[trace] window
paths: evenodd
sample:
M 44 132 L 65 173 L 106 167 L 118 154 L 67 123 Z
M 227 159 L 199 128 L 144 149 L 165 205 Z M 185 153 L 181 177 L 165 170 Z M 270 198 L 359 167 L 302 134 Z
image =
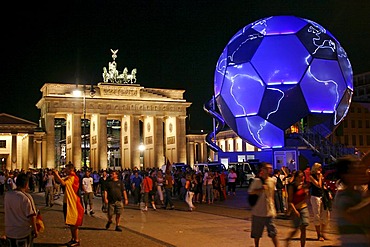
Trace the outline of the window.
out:
M 362 120 L 358 120 L 358 128 L 362 128 Z
M 355 124 L 355 120 L 351 120 L 351 128 L 356 128 Z
M 348 122 L 346 118 L 343 122 L 344 128 L 347 128 L 348 126 Z
M 6 148 L 6 140 L 0 140 L 0 148 Z
M 349 144 L 349 139 L 348 135 L 345 135 L 344 138 L 344 145 L 348 146 Z M 369 136 L 369 144 L 370 142 L 370 134 Z
M 352 135 L 352 145 L 355 146 L 357 145 L 357 140 L 356 135 Z
M 359 135 L 359 146 L 364 146 L 363 137 L 362 135 Z
M 365 122 L 366 128 L 370 128 L 370 121 L 369 120 L 365 120 Z
M 361 108 L 359 106 L 357 109 L 357 113 L 361 113 Z
M 370 146 L 370 135 L 366 135 L 366 145 L 369 146 Z

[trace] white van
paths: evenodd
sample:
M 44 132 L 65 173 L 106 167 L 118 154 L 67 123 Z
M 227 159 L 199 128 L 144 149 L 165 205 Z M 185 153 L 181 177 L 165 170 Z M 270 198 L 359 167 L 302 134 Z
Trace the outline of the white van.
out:
M 194 165 L 193 169 L 197 172 L 201 171 L 202 172 L 206 171 L 204 170 L 206 169 L 210 170 L 208 171 L 216 172 L 216 171 L 220 173 L 224 170 L 226 170 L 226 168 L 224 164 L 216 162 L 212 162 L 210 163 L 202 163 L 194 164 Z

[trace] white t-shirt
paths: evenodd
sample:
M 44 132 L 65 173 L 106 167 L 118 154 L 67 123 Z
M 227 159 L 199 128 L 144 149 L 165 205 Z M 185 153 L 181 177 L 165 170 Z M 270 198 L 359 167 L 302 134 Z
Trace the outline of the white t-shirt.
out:
M 17 239 L 24 238 L 31 234 L 32 230 L 32 227 L 30 223 L 30 216 L 36 215 L 34 203 L 32 198 L 30 195 L 26 196 L 24 192 L 18 191 L 8 191 L 5 195 L 4 201 L 5 223 L 5 233 L 7 237 Z
M 85 193 L 89 193 L 93 192 L 93 178 L 91 177 L 84 177 L 82 181 L 82 183 L 84 190 Z
M 238 175 L 234 172 L 230 172 L 228 175 L 228 182 L 236 182 L 237 176 Z
M 251 213 L 252 211 L 252 215 L 263 217 L 275 217 L 276 215 L 276 211 L 274 203 L 274 196 L 275 184 L 273 179 L 269 177 L 265 180 L 265 184 L 268 185 L 268 190 L 264 190 L 259 196 L 256 205 L 252 208 Z M 263 187 L 262 180 L 259 178 L 255 178 L 251 184 L 248 190 L 248 192 L 250 192 L 256 189 L 259 189 Z

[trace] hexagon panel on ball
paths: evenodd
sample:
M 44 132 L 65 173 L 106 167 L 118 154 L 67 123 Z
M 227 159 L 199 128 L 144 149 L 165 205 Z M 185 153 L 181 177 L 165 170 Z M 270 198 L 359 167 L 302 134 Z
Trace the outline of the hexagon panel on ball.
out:
M 315 130 L 324 136 L 333 131 L 347 113 L 353 93 L 353 79 L 352 67 L 345 51 L 336 38 L 328 31 L 316 22 L 293 16 L 273 16 L 253 22 L 237 32 L 228 43 L 217 62 L 215 73 L 214 91 L 220 112 L 228 125 L 242 138 L 249 143 L 260 148 L 270 148 L 284 145 L 284 131 L 302 118 L 307 117 Z

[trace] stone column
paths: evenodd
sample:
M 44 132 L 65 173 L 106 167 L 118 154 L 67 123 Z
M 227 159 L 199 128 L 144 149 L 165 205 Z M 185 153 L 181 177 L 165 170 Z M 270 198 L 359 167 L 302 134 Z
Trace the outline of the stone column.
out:
M 242 142 L 242 152 L 246 152 L 246 143 L 243 139 Z
M 107 149 L 107 115 L 100 114 L 98 117 L 98 125 L 97 129 L 98 133 L 98 150 L 99 164 L 100 168 L 98 169 L 107 169 L 108 162 Z
M 46 135 L 44 135 L 44 137 L 42 139 L 42 149 L 41 147 L 42 153 L 42 159 L 41 166 L 42 168 L 46 168 L 47 160 L 47 146 Z
M 176 162 L 185 163 L 186 161 L 186 126 L 185 121 L 186 117 L 184 116 L 178 116 L 180 117 L 176 117 L 176 129 L 177 133 L 176 134 L 176 141 L 177 147 L 176 145 L 177 153 L 177 157 L 178 161 Z
M 46 143 L 47 147 L 46 154 L 46 164 L 47 168 L 54 168 L 55 166 L 55 126 L 54 122 L 55 118 L 54 114 L 47 113 L 45 117 L 45 121 L 46 139 Z
M 204 143 L 206 142 L 202 142 L 200 143 L 202 152 L 201 157 L 201 161 L 203 162 L 207 162 L 208 160 L 208 151 L 207 153 L 208 148 L 206 144 Z
M 12 135 L 12 139 L 11 154 L 11 170 L 15 170 L 17 165 L 17 134 L 15 133 L 10 134 Z
M 36 166 L 38 169 L 42 167 L 42 140 L 37 140 L 36 143 Z
M 194 141 L 189 141 L 188 144 L 188 148 L 189 158 L 188 163 L 192 168 L 194 165 L 195 156 L 194 151 Z
M 139 168 L 140 166 L 140 152 L 138 148 L 140 144 L 140 130 L 139 126 L 140 116 L 136 115 L 134 115 L 130 117 L 130 128 L 129 126 L 130 131 L 130 135 L 129 142 L 131 157 L 131 169 L 135 166 Z
M 28 161 L 26 165 L 28 166 L 27 169 L 31 167 L 34 168 L 34 134 L 29 134 L 28 137 Z
M 164 136 L 163 127 L 163 117 L 156 116 L 154 119 L 154 160 L 155 164 L 153 164 L 157 167 L 162 167 L 163 164 L 165 164 L 164 157 L 164 145 L 163 140 Z
M 74 165 L 76 170 L 78 170 L 82 169 L 82 155 L 81 134 L 81 114 L 74 114 L 70 117 L 72 118 L 71 125 L 71 148 L 72 162 Z

